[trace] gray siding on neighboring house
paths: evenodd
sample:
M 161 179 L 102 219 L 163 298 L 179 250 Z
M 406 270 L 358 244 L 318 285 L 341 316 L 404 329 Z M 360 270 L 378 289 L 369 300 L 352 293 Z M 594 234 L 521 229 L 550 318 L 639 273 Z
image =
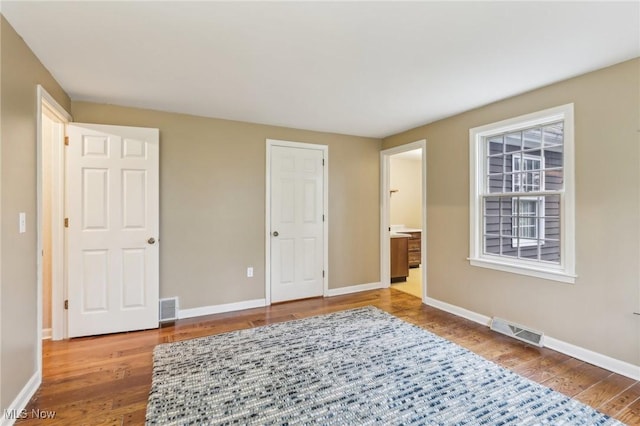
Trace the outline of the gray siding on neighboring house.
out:
M 538 259 L 538 246 L 536 240 L 531 240 L 529 245 L 519 247 L 514 230 L 514 205 L 511 197 L 486 197 L 485 202 L 485 252 L 489 254 L 499 254 L 507 256 L 534 259 Z M 544 207 L 544 214 L 539 214 L 538 220 L 543 229 L 543 234 L 539 235 L 540 241 L 540 259 L 556 263 L 560 261 L 560 196 L 547 196 L 541 203 Z M 503 153 L 502 143 L 489 143 L 490 148 L 488 161 L 489 179 L 489 193 L 504 192 L 509 192 L 513 190 L 513 155 L 521 155 L 520 151 Z M 544 173 L 543 181 L 544 185 L 542 189 L 551 190 L 560 189 L 563 183 L 562 170 L 549 170 Z M 544 168 L 562 167 L 562 152 L 548 150 L 544 150 Z M 542 150 L 535 150 L 524 153 L 528 155 L 540 157 Z M 525 191 L 522 196 L 526 197 Z

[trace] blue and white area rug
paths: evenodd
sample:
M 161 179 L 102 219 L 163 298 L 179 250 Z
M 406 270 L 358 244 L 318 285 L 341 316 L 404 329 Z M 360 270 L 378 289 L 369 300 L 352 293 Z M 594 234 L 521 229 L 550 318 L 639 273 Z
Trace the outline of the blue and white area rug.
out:
M 278 424 L 368 425 L 389 424 L 468 425 L 615 425 L 622 424 L 579 402 L 509 371 L 455 344 L 372 307 L 368 307 L 169 344 L 155 347 L 152 384 L 146 415 L 147 425 L 254 424 Z

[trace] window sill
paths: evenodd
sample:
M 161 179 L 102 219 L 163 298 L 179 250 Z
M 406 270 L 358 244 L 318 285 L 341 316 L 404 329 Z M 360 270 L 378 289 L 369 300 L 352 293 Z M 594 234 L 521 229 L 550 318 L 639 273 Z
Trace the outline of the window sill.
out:
M 575 284 L 576 275 L 568 273 L 564 271 L 547 268 L 538 268 L 527 265 L 519 264 L 517 265 L 484 258 L 469 258 L 470 265 L 475 266 L 523 275 L 571 284 Z

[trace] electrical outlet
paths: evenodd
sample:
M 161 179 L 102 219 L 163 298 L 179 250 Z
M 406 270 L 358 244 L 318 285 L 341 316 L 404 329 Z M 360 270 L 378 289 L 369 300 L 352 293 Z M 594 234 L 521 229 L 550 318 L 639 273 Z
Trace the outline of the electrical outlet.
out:
M 253 267 L 248 267 L 247 270 L 247 277 L 251 278 L 252 276 L 253 278 Z

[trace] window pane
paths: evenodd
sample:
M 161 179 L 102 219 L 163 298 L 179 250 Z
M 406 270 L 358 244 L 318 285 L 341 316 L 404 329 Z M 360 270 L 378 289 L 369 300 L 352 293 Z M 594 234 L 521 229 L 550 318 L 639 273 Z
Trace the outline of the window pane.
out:
M 501 154 L 500 156 L 488 157 L 487 160 L 487 167 L 488 173 L 486 173 L 490 175 L 493 174 L 503 173 L 504 172 L 503 161 L 503 157 Z
M 501 215 L 504 216 L 510 217 L 512 214 L 512 197 L 501 197 L 500 200 L 500 207 Z
M 543 220 L 544 233 L 544 237 L 550 239 L 558 240 L 560 237 L 560 222 L 559 218 L 551 218 L 545 217 Z
M 564 122 L 560 122 L 543 127 L 543 133 L 544 145 L 545 147 L 557 145 L 562 145 L 564 140 L 564 136 L 563 129 Z
M 504 177 L 502 173 L 504 172 L 504 159 L 502 155 L 499 156 L 487 158 L 488 175 L 487 178 L 487 191 L 491 193 L 502 192 L 504 191 L 503 184 L 504 186 Z
M 489 175 L 487 180 L 488 188 L 488 193 L 499 193 L 504 191 L 504 182 L 505 176 L 502 174 L 497 174 L 493 175 Z
M 504 192 L 508 192 L 511 191 L 512 185 L 512 175 L 510 174 L 512 171 L 512 155 L 503 155 L 503 172 L 505 173 L 504 180 Z
M 499 216 L 500 214 L 499 208 L 500 198 L 498 197 L 486 197 L 484 200 L 484 216 Z
M 492 155 L 501 154 L 503 153 L 503 136 L 495 136 L 486 139 L 487 145 L 487 151 L 488 155 Z
M 484 225 L 485 223 L 485 233 L 490 234 L 495 234 L 499 233 L 500 217 L 496 216 L 485 216 Z
M 523 149 L 527 151 L 533 149 L 539 150 L 542 145 L 542 129 L 539 127 L 535 127 L 537 128 L 527 129 L 523 131 Z
M 560 249 L 560 242 L 552 240 L 541 240 L 541 260 L 554 263 L 559 264 L 561 260 Z
M 533 260 L 539 260 L 539 252 L 538 241 L 534 239 L 526 239 L 520 238 L 520 258 L 528 259 Z
M 544 215 L 540 215 L 545 217 L 545 223 L 551 219 L 559 219 L 560 215 L 560 195 L 550 195 L 545 197 L 544 198 Z
M 505 152 L 522 151 L 522 132 L 514 132 L 504 136 Z
M 560 147 L 555 147 L 545 148 L 544 152 L 545 166 L 547 168 L 555 168 L 563 166 L 563 146 L 558 146 Z
M 513 235 L 513 217 L 509 215 L 510 216 L 501 216 L 501 225 L 500 229 L 501 235 L 506 237 L 509 238 Z
M 513 246 L 512 242 L 513 238 L 509 238 L 507 239 L 503 239 L 502 250 L 502 256 L 516 258 L 518 255 L 518 248 Z
M 544 172 L 544 189 L 550 191 L 558 191 L 563 189 L 563 185 L 564 179 L 563 172 L 562 168 L 557 170 L 549 170 Z
M 484 240 L 485 254 L 491 254 L 500 255 L 500 237 L 496 235 L 485 235 Z

